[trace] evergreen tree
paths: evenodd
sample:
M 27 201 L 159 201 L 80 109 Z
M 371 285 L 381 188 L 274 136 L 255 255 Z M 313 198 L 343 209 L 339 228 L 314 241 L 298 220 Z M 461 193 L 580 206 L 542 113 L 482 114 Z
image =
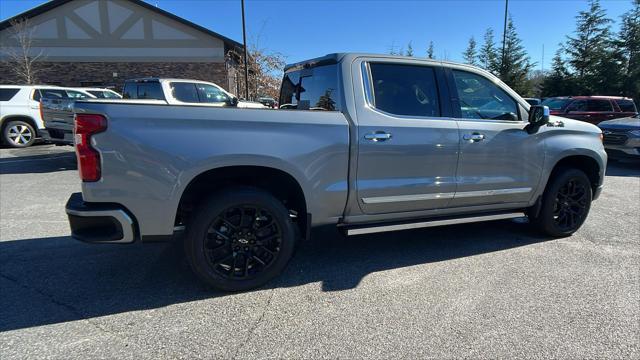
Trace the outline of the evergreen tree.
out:
M 633 0 L 634 7 L 622 16 L 622 21 L 617 46 L 620 50 L 623 61 L 622 72 L 622 92 L 625 96 L 634 97 L 636 104 L 640 104 L 640 0 Z
M 542 83 L 542 96 L 545 97 L 571 95 L 573 91 L 573 78 L 567 67 L 566 61 L 562 58 L 562 54 L 566 51 L 561 43 L 560 46 L 556 52 L 552 62 L 552 67 L 551 71 Z
M 509 16 L 507 24 L 505 47 L 504 48 L 504 59 L 501 59 L 499 69 L 500 79 L 521 95 L 526 95 L 532 93 L 531 85 L 528 81 L 528 75 L 534 65 L 531 61 L 518 35 L 511 16 Z M 503 53 L 502 46 L 497 53 Z
M 604 67 L 611 66 L 615 59 L 615 55 L 608 53 L 611 47 L 610 28 L 611 19 L 607 19 L 605 10 L 601 6 L 599 0 L 590 0 L 589 5 L 589 10 L 581 11 L 576 17 L 577 21 L 575 33 L 575 36 L 568 36 L 568 41 L 566 49 L 569 56 L 569 62 L 575 70 L 575 73 L 581 95 L 589 95 L 593 94 L 597 91 L 602 91 L 602 84 L 607 82 L 607 79 L 602 79 Z
M 479 52 L 478 59 L 479 65 L 486 70 L 494 74 L 495 75 L 499 74 L 498 59 L 496 47 L 494 39 L 494 33 L 492 28 L 488 28 L 485 33 L 484 38 L 484 43 Z
M 431 59 L 435 59 L 434 49 L 434 45 L 433 41 L 430 41 L 427 51 L 427 58 Z
M 409 41 L 405 55 L 410 57 L 414 56 L 414 52 L 412 47 L 412 43 L 413 42 Z
M 463 56 L 465 63 L 472 65 L 477 65 L 477 55 L 478 57 L 476 45 L 477 46 L 475 38 L 472 36 L 469 40 L 467 49 L 464 51 Z

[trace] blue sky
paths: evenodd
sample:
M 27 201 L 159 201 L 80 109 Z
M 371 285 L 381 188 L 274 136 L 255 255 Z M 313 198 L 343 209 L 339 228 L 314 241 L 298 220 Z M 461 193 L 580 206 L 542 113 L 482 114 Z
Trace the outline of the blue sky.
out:
M 504 0 L 438 0 L 398 1 L 386 0 L 354 1 L 327 0 L 323 1 L 292 0 L 282 1 L 260 0 L 246 0 L 248 41 L 259 40 L 259 46 L 284 54 L 290 63 L 334 52 L 354 51 L 363 52 L 386 53 L 393 44 L 405 47 L 410 40 L 416 56 L 425 56 L 429 41 L 434 41 L 437 57 L 459 61 L 471 35 L 481 42 L 486 27 L 494 27 L 497 42 L 501 40 L 503 22 Z M 558 44 L 576 28 L 574 18 L 579 11 L 587 7 L 587 0 L 509 0 L 509 9 L 519 33 L 532 59 L 540 69 L 543 44 L 545 49 L 544 68 L 548 68 Z M 166 10 L 238 41 L 242 40 L 240 0 L 146 0 Z M 1 0 L 0 5 L 0 18 L 5 19 L 40 4 L 46 1 L 16 0 Z M 617 30 L 620 15 L 632 7 L 632 0 L 602 0 L 602 5 L 616 22 L 612 29 Z

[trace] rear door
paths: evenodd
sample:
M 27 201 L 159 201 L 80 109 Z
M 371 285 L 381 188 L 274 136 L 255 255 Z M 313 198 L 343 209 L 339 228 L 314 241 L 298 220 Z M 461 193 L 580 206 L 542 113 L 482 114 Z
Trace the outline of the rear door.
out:
M 451 116 L 451 110 L 445 77 L 441 67 L 408 60 L 404 62 L 372 59 L 355 61 L 352 67 L 356 89 L 356 104 L 367 104 L 357 107 L 357 139 L 358 143 L 356 181 L 358 203 L 365 214 L 405 212 L 443 208 L 448 206 L 456 191 L 455 175 L 458 158 L 459 134 L 456 122 Z
M 455 198 L 450 202 L 450 207 L 463 207 L 485 205 L 499 206 L 503 204 L 529 202 L 540 178 L 544 157 L 544 147 L 542 134 L 528 134 L 524 129 L 527 124 L 527 114 L 525 109 L 512 94 L 504 89 L 493 80 L 480 73 L 464 68 L 448 70 L 453 95 L 454 111 L 456 115 L 460 132 L 459 142 L 460 152 L 456 177 L 457 187 Z
M 584 120 L 593 124 L 597 124 L 602 121 L 617 118 L 615 117 L 620 117 L 620 114 L 614 110 L 613 106 L 610 100 L 606 99 L 587 99 L 587 105 L 588 119 Z

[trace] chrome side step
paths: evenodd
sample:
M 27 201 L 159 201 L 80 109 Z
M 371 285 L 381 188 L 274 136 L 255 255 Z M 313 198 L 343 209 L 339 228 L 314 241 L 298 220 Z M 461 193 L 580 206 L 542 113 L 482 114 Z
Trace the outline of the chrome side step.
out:
M 508 213 L 495 213 L 476 216 L 472 216 L 451 218 L 443 218 L 426 221 L 410 223 L 395 224 L 371 226 L 367 227 L 347 228 L 346 233 L 348 236 L 384 232 L 396 231 L 423 228 L 457 224 L 509 219 L 524 217 L 526 216 L 524 212 L 512 212 Z

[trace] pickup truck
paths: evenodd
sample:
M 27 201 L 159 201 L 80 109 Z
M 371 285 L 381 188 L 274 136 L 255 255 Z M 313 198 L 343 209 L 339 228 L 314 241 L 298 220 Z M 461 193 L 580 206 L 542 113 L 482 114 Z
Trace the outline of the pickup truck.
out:
M 297 242 L 310 236 L 310 229 L 329 225 L 351 235 L 483 221 L 527 217 L 532 226 L 550 237 L 568 236 L 578 230 L 587 218 L 591 203 L 602 191 L 607 159 L 600 129 L 588 123 L 550 116 L 547 107 L 530 105 L 501 81 L 485 71 L 472 66 L 425 59 L 347 53 L 330 55 L 286 66 L 279 100 L 288 110 L 233 109 L 110 100 L 82 100 L 74 103 L 76 149 L 83 193 L 73 194 L 65 206 L 74 239 L 95 243 L 126 243 L 176 239 L 184 240 L 185 253 L 195 273 L 210 286 L 230 292 L 259 287 L 279 274 L 293 255 Z

